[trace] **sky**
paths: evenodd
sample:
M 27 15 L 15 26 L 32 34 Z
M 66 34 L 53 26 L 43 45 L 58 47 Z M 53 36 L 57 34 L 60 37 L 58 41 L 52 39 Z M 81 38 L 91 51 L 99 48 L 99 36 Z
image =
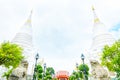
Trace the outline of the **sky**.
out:
M 83 53 L 85 55 L 85 59 L 87 59 L 91 45 L 92 41 L 92 31 L 94 22 L 93 17 L 94 19 L 91 7 L 94 6 L 96 13 L 101 21 L 105 24 L 109 31 L 113 34 L 116 39 L 120 38 L 120 9 L 119 0 L 0 0 L 0 42 L 7 41 L 11 41 L 29 16 L 31 10 L 33 10 L 32 20 L 33 40 L 34 47 L 36 48 L 40 56 L 40 59 L 44 59 L 44 61 L 47 65 L 49 68 L 49 66 L 54 67 L 55 71 L 62 70 L 68 70 L 66 71 L 72 72 L 75 68 L 75 64 L 77 63 L 81 64 L 81 60 L 80 55 Z

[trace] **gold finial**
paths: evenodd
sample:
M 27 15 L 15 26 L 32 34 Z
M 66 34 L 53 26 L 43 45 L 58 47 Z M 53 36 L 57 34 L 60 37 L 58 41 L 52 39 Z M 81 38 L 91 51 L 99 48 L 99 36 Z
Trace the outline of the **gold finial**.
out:
M 92 8 L 93 12 L 95 9 L 93 5 Z
M 33 9 L 32 9 L 28 18 L 26 22 L 29 23 L 31 23 L 31 18 L 33 11 Z
M 99 19 L 97 17 L 94 21 L 95 23 L 99 22 Z
M 99 18 L 97 16 L 95 12 L 95 9 L 93 5 L 92 4 L 92 8 L 94 16 L 94 21 L 95 23 L 99 22 Z
M 29 19 L 28 18 L 27 23 L 31 23 L 31 20 Z

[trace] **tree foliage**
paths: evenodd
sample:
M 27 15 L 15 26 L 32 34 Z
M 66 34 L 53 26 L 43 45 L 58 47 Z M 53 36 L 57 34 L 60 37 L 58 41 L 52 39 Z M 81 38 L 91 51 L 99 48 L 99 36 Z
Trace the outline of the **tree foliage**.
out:
M 69 80 L 75 80 L 76 78 L 76 76 L 72 74 L 71 76 L 70 74 Z
M 14 68 L 10 69 L 2 75 L 4 76 L 2 77 L 6 77 L 7 80 L 8 80 L 9 77 L 13 70 L 13 69 Z
M 82 64 L 78 67 L 79 71 L 85 72 L 86 75 L 89 75 L 89 68 L 86 64 Z
M 82 65 L 79 65 L 76 71 L 73 71 L 73 72 L 69 79 L 72 80 L 76 80 L 80 79 L 80 80 L 84 78 L 87 78 L 84 80 L 88 80 L 89 71 L 89 67 L 85 64 L 80 64 Z
M 80 72 L 77 70 L 78 71 L 73 71 L 69 78 L 69 80 L 77 80 L 81 78 L 82 79 L 80 76 Z
M 9 77 L 13 70 L 14 69 L 18 66 L 24 57 L 22 56 L 22 52 L 23 50 L 19 45 L 8 42 L 4 42 L 0 44 L 0 65 L 2 65 L 7 68 L 8 68 L 8 72 L 7 70 L 3 75 L 4 78 L 5 76 L 7 80 L 8 80 Z
M 38 64 L 36 68 L 36 78 L 37 76 L 38 80 L 41 80 L 43 75 L 41 74 L 43 74 L 43 70 L 42 66 Z
M 7 69 L 8 68 L 11 66 L 15 68 L 18 66 L 23 58 L 22 53 L 22 49 L 19 45 L 8 42 L 3 42 L 0 46 L 0 65 L 4 65 Z
M 106 45 L 103 50 L 103 51 L 101 58 L 101 62 L 102 60 L 101 64 L 107 67 L 109 70 L 117 73 L 117 77 L 120 77 L 120 40 L 117 41 L 111 46 Z
M 36 78 L 37 76 L 38 80 L 42 80 L 44 77 L 44 80 L 52 80 L 53 77 L 51 76 L 53 76 L 55 72 L 53 68 L 51 67 L 47 67 L 45 71 L 45 73 L 42 66 L 38 64 L 36 70 Z M 55 80 L 55 79 L 54 78 L 54 80 Z
M 54 69 L 52 68 L 54 67 L 49 67 L 47 68 L 46 69 L 46 75 L 45 76 L 46 80 L 52 80 L 53 76 L 55 73 Z
M 47 71 L 50 75 L 55 74 L 55 72 L 53 68 L 52 67 L 48 67 L 46 70 L 46 73 Z
M 84 64 L 81 64 L 81 66 L 80 64 L 78 68 L 80 72 L 79 71 L 80 76 L 79 74 L 80 78 L 83 78 L 81 79 L 85 78 L 85 80 L 88 80 L 89 70 L 89 69 L 88 65 Z

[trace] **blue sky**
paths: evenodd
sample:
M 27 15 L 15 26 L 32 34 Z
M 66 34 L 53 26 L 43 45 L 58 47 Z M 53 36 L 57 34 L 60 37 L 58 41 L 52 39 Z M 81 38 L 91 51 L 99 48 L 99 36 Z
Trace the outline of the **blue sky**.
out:
M 118 39 L 120 37 L 119 34 L 120 34 L 119 30 L 115 30 L 116 28 L 114 27 L 118 27 L 120 23 L 120 9 L 119 0 L 0 0 L 0 42 L 2 42 L 6 40 L 10 40 L 11 41 L 15 35 L 19 30 L 29 15 L 31 9 L 33 9 L 32 23 L 33 35 L 33 43 L 38 52 L 40 56 L 40 58 L 44 58 L 44 62 L 46 62 L 48 67 L 49 66 L 53 66 L 57 72 L 57 70 L 67 70 L 71 72 L 75 67 L 76 62 L 80 63 L 80 57 L 81 53 L 84 53 L 87 59 L 89 52 L 89 50 L 91 46 L 92 40 L 93 17 L 93 12 L 92 14 L 91 6 L 94 5 L 97 14 L 101 21 L 105 24 L 108 29 L 112 29 L 111 33 Z
M 116 24 L 111 28 L 109 30 L 114 36 L 116 39 L 120 39 L 120 22 Z
M 119 31 L 120 27 L 120 23 L 119 23 L 114 26 L 112 26 L 114 27 L 110 29 L 113 31 Z

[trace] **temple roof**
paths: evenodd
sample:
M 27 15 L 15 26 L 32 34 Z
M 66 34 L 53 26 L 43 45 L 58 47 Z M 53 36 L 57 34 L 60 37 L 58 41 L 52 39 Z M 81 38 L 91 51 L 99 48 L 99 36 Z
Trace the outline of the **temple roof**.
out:
M 59 71 L 56 73 L 56 77 L 59 78 L 68 78 L 69 76 L 69 72 L 67 71 Z

